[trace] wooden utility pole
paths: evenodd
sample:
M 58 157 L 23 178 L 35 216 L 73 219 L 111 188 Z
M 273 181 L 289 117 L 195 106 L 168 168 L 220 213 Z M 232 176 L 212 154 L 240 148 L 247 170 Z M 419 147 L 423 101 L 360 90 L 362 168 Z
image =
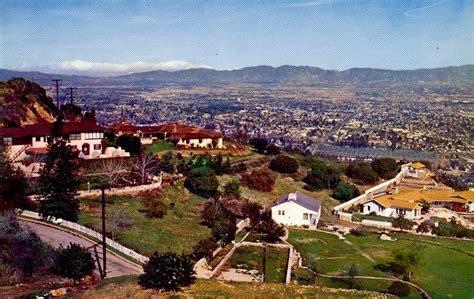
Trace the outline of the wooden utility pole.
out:
M 74 93 L 74 89 L 75 90 L 79 89 L 76 87 L 70 87 L 66 88 L 69 90 L 70 99 L 70 103 L 73 104 Z
M 61 79 L 52 79 L 53 82 L 55 82 L 56 90 L 56 102 L 58 111 L 60 110 L 59 99 L 59 82 L 63 80 Z
M 105 215 L 105 186 L 103 186 L 101 187 L 102 195 L 102 201 L 101 199 L 102 205 L 102 240 L 103 260 L 103 268 L 102 266 L 103 273 L 103 277 L 101 278 L 105 278 L 107 276 L 106 271 L 106 234 Z

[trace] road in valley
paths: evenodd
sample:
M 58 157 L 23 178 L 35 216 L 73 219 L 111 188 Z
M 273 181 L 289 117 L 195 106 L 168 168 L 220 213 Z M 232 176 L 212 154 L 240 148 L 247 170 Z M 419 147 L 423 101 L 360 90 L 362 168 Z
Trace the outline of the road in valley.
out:
M 95 259 L 96 255 L 93 247 L 96 243 L 88 240 L 78 235 L 52 227 L 48 225 L 41 224 L 36 222 L 32 222 L 21 219 L 20 222 L 23 227 L 27 227 L 34 232 L 44 241 L 52 246 L 58 248 L 61 244 L 65 247 L 71 243 L 77 243 L 89 249 Z M 115 255 L 109 250 L 107 252 L 107 277 L 114 277 L 128 275 L 134 275 L 141 274 L 143 271 L 142 267 L 125 260 L 122 258 Z M 96 248 L 99 256 L 99 260 L 102 266 L 102 247 L 98 245 Z M 99 275 L 96 262 L 96 274 Z

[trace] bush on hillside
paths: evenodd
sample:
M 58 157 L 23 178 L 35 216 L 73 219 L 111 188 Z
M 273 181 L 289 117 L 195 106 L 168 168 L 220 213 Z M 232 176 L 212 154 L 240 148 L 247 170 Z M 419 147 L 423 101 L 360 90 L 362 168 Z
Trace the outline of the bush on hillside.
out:
M 285 155 L 280 155 L 272 159 L 272 160 L 269 165 L 269 168 L 274 171 L 281 173 L 285 173 L 289 174 L 296 173 L 298 170 L 298 163 L 295 159 Z
M 271 192 L 276 179 L 275 175 L 265 168 L 260 169 L 255 169 L 250 172 L 246 173 L 242 175 L 242 181 L 244 185 L 252 189 L 263 192 Z

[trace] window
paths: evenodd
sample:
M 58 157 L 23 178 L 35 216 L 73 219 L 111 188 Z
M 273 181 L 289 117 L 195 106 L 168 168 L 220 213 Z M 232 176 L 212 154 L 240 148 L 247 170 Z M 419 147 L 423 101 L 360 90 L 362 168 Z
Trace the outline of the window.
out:
M 379 211 L 383 211 L 385 209 L 381 206 L 379 206 Z
M 69 140 L 80 140 L 81 138 L 81 134 L 79 133 L 73 133 L 75 134 L 70 134 L 69 136 Z
M 308 220 L 308 213 L 303 213 L 303 220 Z
M 41 141 L 41 137 L 40 136 L 36 136 L 35 139 L 36 142 L 40 142 Z
M 85 135 L 85 139 L 102 139 L 103 137 L 103 133 L 101 132 L 86 132 Z
M 278 210 L 278 215 L 285 215 L 285 211 L 283 210 Z
M 94 150 L 100 150 L 101 148 L 101 144 L 94 144 Z
M 368 212 L 369 210 L 370 212 L 370 208 L 371 208 L 369 204 L 367 207 Z
M 4 137 L 3 140 L 4 145 L 12 145 L 12 137 Z

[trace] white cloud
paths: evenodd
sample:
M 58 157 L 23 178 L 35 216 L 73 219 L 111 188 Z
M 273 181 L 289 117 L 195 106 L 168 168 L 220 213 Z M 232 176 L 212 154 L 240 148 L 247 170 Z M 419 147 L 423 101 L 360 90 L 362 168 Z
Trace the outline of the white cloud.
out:
M 105 63 L 93 62 L 82 60 L 71 60 L 53 64 L 44 67 L 40 67 L 40 69 L 47 69 L 51 71 L 57 71 L 63 73 L 87 73 L 94 74 L 92 73 L 105 74 L 126 74 L 130 73 L 152 71 L 156 70 L 171 71 L 175 71 L 196 68 L 212 68 L 208 66 L 180 60 L 174 60 L 154 63 L 141 61 L 121 64 L 115 63 Z
M 299 2 L 286 4 L 287 7 L 302 8 L 306 7 L 310 7 L 324 5 L 332 4 L 338 1 L 336 0 L 317 0 L 319 1 L 303 2 Z

